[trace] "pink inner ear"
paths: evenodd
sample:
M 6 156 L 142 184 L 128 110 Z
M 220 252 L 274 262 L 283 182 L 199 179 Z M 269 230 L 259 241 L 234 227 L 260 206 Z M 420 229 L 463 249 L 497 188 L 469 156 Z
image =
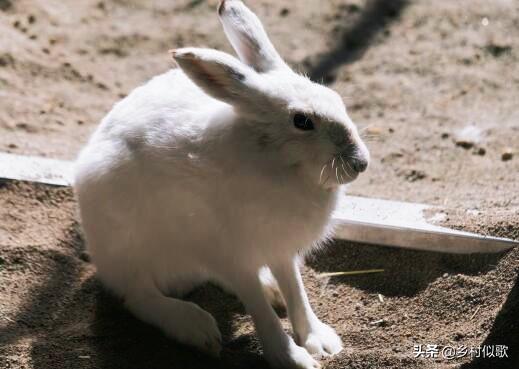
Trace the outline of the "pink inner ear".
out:
M 263 71 L 259 64 L 261 64 L 258 58 L 260 55 L 260 47 L 256 39 L 244 34 L 237 35 L 239 41 L 238 42 L 241 46 L 238 51 L 241 55 L 242 59 L 246 61 L 246 63 L 252 66 L 256 69 L 260 66 L 259 71 Z
M 198 60 L 194 59 L 191 59 L 191 69 L 196 72 L 190 77 L 209 94 L 218 99 L 228 100 L 232 98 L 234 94 L 225 76 L 220 76 L 217 70 L 214 74 L 210 68 Z
M 215 75 L 210 73 L 207 68 L 204 67 L 202 63 L 200 63 L 196 60 L 192 60 L 193 64 L 195 65 L 198 70 L 199 77 L 198 78 L 206 81 L 223 89 L 225 86 L 222 82 L 222 81 L 215 77 Z

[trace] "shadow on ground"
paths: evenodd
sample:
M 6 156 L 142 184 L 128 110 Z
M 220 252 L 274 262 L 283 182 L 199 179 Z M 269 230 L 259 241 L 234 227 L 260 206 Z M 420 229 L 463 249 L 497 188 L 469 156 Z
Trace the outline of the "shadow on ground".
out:
M 338 38 L 338 42 L 334 48 L 325 54 L 314 56 L 314 61 L 307 62 L 311 65 L 307 69 L 308 74 L 312 80 L 322 82 L 326 84 L 332 83 L 335 79 L 335 72 L 341 65 L 351 63 L 361 58 L 379 33 L 387 28 L 389 24 L 399 19 L 399 17 L 404 8 L 409 4 L 409 0 L 369 0 L 364 10 L 356 22 L 349 28 L 346 24 Z
M 336 242 L 329 247 L 325 247 L 308 260 L 308 265 L 319 272 L 333 272 L 378 269 L 384 269 L 383 273 L 361 275 L 354 277 L 331 277 L 330 284 L 344 283 L 371 293 L 379 293 L 386 296 L 413 296 L 423 290 L 433 281 L 445 274 L 460 274 L 472 275 L 484 273 L 495 267 L 504 254 L 474 254 L 462 255 L 428 252 L 359 244 L 354 244 L 347 242 Z
M 496 254 L 470 254 L 462 255 L 428 252 L 342 242 L 336 242 L 322 250 L 308 261 L 308 265 L 318 272 L 333 272 L 378 269 L 384 269 L 383 273 L 368 274 L 355 276 L 331 277 L 328 284 L 345 284 L 370 293 L 393 297 L 413 298 L 425 290 L 438 279 L 450 275 L 479 277 L 492 274 L 507 278 L 503 274 L 514 273 L 510 268 L 497 268 L 498 265 L 514 263 L 517 259 L 517 250 Z M 500 345 L 506 347 L 507 357 L 479 357 L 462 365 L 460 369 L 510 369 L 518 367 L 519 359 L 519 274 L 511 284 L 511 289 L 495 319 L 474 323 L 473 331 L 479 329 L 479 324 L 488 324 L 488 334 L 479 347 L 491 346 L 496 356 L 495 348 Z M 491 285 L 493 279 L 487 279 L 482 285 L 475 288 L 488 291 L 499 287 Z M 476 297 L 475 301 L 480 301 L 475 291 L 464 297 L 470 300 Z M 451 306 L 451 309 L 462 308 Z
M 60 241 L 66 245 L 65 251 L 49 250 L 37 250 L 45 270 L 52 271 L 44 276 L 45 281 L 28 293 L 29 298 L 11 323 L 0 329 L 0 348 L 31 339 L 30 360 L 35 368 L 49 369 L 70 368 L 155 368 L 231 368 L 235 367 L 268 368 L 262 357 L 257 339 L 251 334 L 243 334 L 233 339 L 232 335 L 235 318 L 244 314 L 243 308 L 239 301 L 216 287 L 208 285 L 193 291 L 187 298 L 212 313 L 218 321 L 225 343 L 225 349 L 220 360 L 202 354 L 186 346 L 178 344 L 164 336 L 160 331 L 138 320 L 125 310 L 120 300 L 105 290 L 95 278 L 92 266 L 87 262 L 78 225 L 74 224 L 65 240 Z
M 30 354 L 35 368 L 111 368 L 183 368 L 267 368 L 255 335 L 250 333 L 234 335 L 235 322 L 244 316 L 243 306 L 233 297 L 212 286 L 205 286 L 191 293 L 187 298 L 199 304 L 215 316 L 223 333 L 225 345 L 220 361 L 204 355 L 188 347 L 177 344 L 163 335 L 159 330 L 137 320 L 124 309 L 120 301 L 104 290 L 95 279 L 92 266 L 85 260 L 82 242 L 76 224 L 71 231 L 67 242 L 68 255 L 49 250 L 44 257 L 50 261 L 52 272 L 45 284 L 32 291 L 32 298 L 20 311 L 14 322 L 0 333 L 2 344 L 12 344 L 28 335 L 34 338 Z M 339 243 L 321 252 L 309 265 L 320 272 L 328 271 L 382 268 L 386 271 L 383 275 L 373 275 L 351 279 L 332 278 L 331 283 L 345 283 L 370 292 L 377 292 L 389 296 L 409 296 L 417 293 L 439 276 L 445 273 L 475 274 L 488 271 L 499 261 L 500 255 L 448 255 L 343 243 Z M 510 333 L 510 322 L 514 322 L 512 315 L 517 313 L 517 283 L 503 309 L 499 315 L 486 342 L 497 343 Z M 466 368 L 480 368 L 477 363 Z M 512 329 L 518 330 L 516 322 Z M 514 344 L 517 349 L 517 339 Z
M 266 363 L 256 351 L 257 341 L 250 335 L 244 335 L 235 340 L 229 341 L 234 315 L 241 311 L 241 306 L 237 301 L 214 287 L 207 286 L 196 291 L 190 298 L 212 313 L 217 319 L 226 341 L 225 349 L 220 360 L 215 359 L 200 353 L 190 347 L 178 344 L 164 336 L 159 330 L 139 321 L 124 309 L 120 301 L 104 290 L 92 276 L 84 283 L 74 299 L 81 306 L 71 306 L 63 311 L 60 318 L 55 322 L 50 334 L 40 339 L 33 345 L 32 358 L 37 368 L 129 368 L 222 368 L 246 367 L 251 368 L 267 368 Z M 87 328 L 84 323 L 74 321 L 78 311 L 91 316 Z M 208 307 L 207 300 L 212 300 Z M 83 306 L 85 299 L 87 304 Z
M 481 346 L 486 346 L 495 347 L 499 345 L 507 345 L 507 358 L 491 357 L 483 357 L 475 358 L 472 362 L 463 365 L 460 369 L 510 369 L 519 367 L 519 274 L 514 285 L 505 302 L 498 314 L 496 318 L 489 334 Z

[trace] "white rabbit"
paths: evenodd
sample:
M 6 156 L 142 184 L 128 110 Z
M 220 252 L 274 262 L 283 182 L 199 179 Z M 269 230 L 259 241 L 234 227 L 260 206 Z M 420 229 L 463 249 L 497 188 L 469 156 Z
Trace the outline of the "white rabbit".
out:
M 340 186 L 353 180 L 368 166 L 369 154 L 337 93 L 293 72 L 280 57 L 269 40 L 259 20 L 241 1 L 227 0 L 220 3 L 218 12 L 226 34 L 241 60 L 220 51 L 197 48 L 183 48 L 171 52 L 179 67 L 154 78 L 117 104 L 105 118 L 77 160 L 75 183 L 87 245 L 101 281 L 123 299 L 128 309 L 141 319 L 158 327 L 174 339 L 214 354 L 221 352 L 221 336 L 214 318 L 195 304 L 178 298 L 204 281 L 214 281 L 235 293 L 251 315 L 264 349 L 264 355 L 273 367 L 316 368 L 320 366 L 313 357 L 333 355 L 342 350 L 341 340 L 332 328 L 320 321 L 310 307 L 298 267 L 297 256 L 317 246 L 331 234 L 333 227 L 330 220 L 340 194 Z M 268 297 L 285 301 L 295 340 L 285 333 Z

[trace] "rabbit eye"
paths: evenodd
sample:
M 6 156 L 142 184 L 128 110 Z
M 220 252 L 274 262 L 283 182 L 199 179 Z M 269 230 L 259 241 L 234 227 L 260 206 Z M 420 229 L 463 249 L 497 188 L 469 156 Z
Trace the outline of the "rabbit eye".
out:
M 301 130 L 307 131 L 315 129 L 314 128 L 314 124 L 311 119 L 306 116 L 306 115 L 300 113 L 296 113 L 293 118 L 293 122 L 295 127 Z

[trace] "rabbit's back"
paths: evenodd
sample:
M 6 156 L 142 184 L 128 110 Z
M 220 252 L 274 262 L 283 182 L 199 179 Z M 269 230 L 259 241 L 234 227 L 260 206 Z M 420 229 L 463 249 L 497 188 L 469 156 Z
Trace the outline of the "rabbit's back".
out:
M 217 106 L 224 104 L 210 97 L 188 79 L 180 69 L 174 69 L 153 78 L 147 83 L 131 92 L 127 97 L 115 105 L 111 112 L 105 117 L 93 139 L 108 140 L 124 143 L 131 150 L 144 149 L 148 152 L 155 147 L 158 152 L 172 147 L 177 151 L 192 140 L 196 140 L 206 127 L 209 117 Z
M 171 211 L 181 212 L 184 207 L 196 208 L 198 199 L 189 199 L 189 194 L 196 190 L 196 185 L 204 182 L 194 178 L 196 172 L 199 177 L 206 172 L 195 167 L 198 162 L 191 157 L 199 149 L 198 143 L 208 123 L 208 119 L 219 106 L 226 105 L 207 96 L 177 68 L 152 79 L 142 86 L 137 88 L 115 106 L 103 120 L 89 142 L 80 154 L 75 166 L 75 188 L 80 206 L 80 212 L 89 250 L 97 266 L 102 279 L 117 290 L 121 286 L 113 286 L 118 277 L 132 274 L 131 270 L 120 270 L 133 264 L 116 263 L 122 257 L 139 261 L 144 269 L 147 260 L 157 260 L 153 247 L 163 247 L 161 239 L 165 234 L 164 230 L 173 228 L 166 223 L 177 221 Z M 145 244 L 143 248 L 131 248 L 138 244 Z M 202 194 L 204 189 L 198 189 L 198 193 Z
M 116 104 L 103 120 L 77 159 L 75 169 L 75 185 L 81 195 L 82 190 L 91 190 L 95 182 L 109 181 L 116 177 L 129 174 L 135 166 L 144 163 L 158 170 L 173 166 L 191 165 L 193 161 L 188 159 L 191 152 L 197 151 L 198 142 L 215 110 L 224 104 L 208 96 L 178 69 L 173 69 L 163 74 L 155 77 L 145 84 L 135 89 L 125 98 Z

